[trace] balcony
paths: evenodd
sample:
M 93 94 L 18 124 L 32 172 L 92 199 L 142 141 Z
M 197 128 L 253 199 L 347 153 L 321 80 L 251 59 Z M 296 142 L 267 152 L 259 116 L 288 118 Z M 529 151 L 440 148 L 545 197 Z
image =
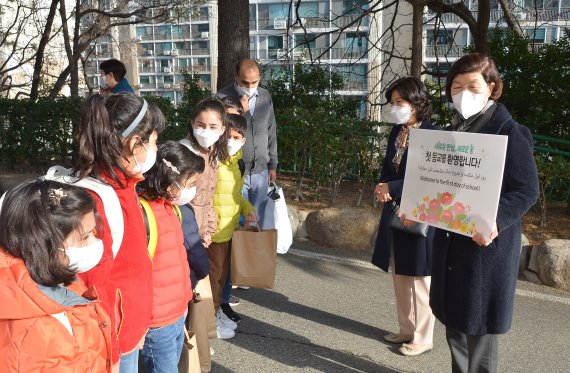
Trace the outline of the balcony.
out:
M 367 59 L 367 48 L 331 48 L 331 59 Z
M 209 49 L 205 48 L 193 48 L 192 51 L 192 55 L 208 55 L 210 54 Z
M 361 16 L 357 14 L 350 15 L 346 15 L 331 19 L 332 27 L 341 28 L 347 28 L 345 27 L 354 28 L 358 28 L 359 26 L 368 27 L 369 25 L 369 18 L 367 17 L 361 18 Z
M 364 80 L 350 80 L 344 82 L 344 89 L 350 91 L 366 91 L 367 89 L 367 82 Z
M 570 8 L 561 8 L 560 12 L 556 9 L 539 9 L 537 10 L 533 9 L 519 8 L 512 12 L 517 20 L 522 21 L 534 22 L 535 20 L 544 22 L 565 21 L 570 21 Z M 445 13 L 440 15 L 440 19 L 446 24 L 453 23 L 464 23 L 464 21 L 456 15 L 451 13 Z M 504 12 L 501 10 L 492 10 L 490 14 L 490 21 L 494 23 L 504 20 Z M 429 11 L 424 14 L 424 22 L 431 24 L 435 23 L 436 14 Z M 477 19 L 478 13 L 477 11 L 472 11 L 474 18 Z
M 426 45 L 425 56 L 428 57 L 460 57 L 465 54 L 464 50 L 466 47 L 466 45 L 459 45 L 454 44 L 454 45 Z

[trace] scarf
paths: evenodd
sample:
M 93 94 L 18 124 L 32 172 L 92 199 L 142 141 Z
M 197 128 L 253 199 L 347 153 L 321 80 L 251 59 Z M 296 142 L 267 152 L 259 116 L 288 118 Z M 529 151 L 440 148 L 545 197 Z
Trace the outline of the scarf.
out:
M 395 155 L 392 160 L 394 166 L 397 171 L 401 162 L 401 160 L 408 146 L 409 142 L 409 133 L 411 128 L 419 128 L 421 125 L 421 123 L 416 123 L 410 126 L 402 125 L 395 142 L 396 151 Z

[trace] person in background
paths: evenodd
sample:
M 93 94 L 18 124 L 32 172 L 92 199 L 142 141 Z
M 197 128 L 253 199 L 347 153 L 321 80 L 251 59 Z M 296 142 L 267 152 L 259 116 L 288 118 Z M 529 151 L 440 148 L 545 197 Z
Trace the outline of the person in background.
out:
M 89 192 L 95 201 L 97 211 L 103 222 L 101 230 L 104 249 L 103 257 L 99 264 L 89 271 L 79 274 L 88 286 L 94 286 L 98 289 L 102 303 L 112 320 L 113 363 L 120 361 L 121 373 L 138 372 L 138 358 L 150 321 L 152 309 L 152 262 L 148 254 L 146 229 L 135 189 L 137 183 L 144 179 L 143 174 L 155 164 L 158 134 L 164 129 L 165 123 L 163 114 L 157 107 L 132 94 L 121 93 L 107 96 L 92 95 L 82 104 L 81 112 L 78 153 L 71 173 L 79 178 L 91 177 L 111 187 L 119 200 L 121 211 L 106 211 L 103 201 L 97 193 Z M 107 215 L 122 213 L 124 230 L 118 251 L 113 252 L 113 239 Z
M 434 245 L 430 305 L 436 317 L 445 325 L 447 341 L 451 352 L 453 372 L 496 372 L 498 365 L 498 335 L 507 332 L 511 326 L 521 244 L 522 217 L 537 200 L 539 192 L 537 171 L 533 156 L 532 136 L 528 128 L 516 122 L 503 105 L 496 102 L 502 95 L 503 84 L 493 58 L 475 53 L 463 56 L 453 64 L 447 75 L 446 86 L 446 96 L 456 109 L 457 114 L 448 130 L 455 131 L 508 136 L 505 164 L 495 226 L 493 232 L 486 237 L 477 232 L 472 238 L 437 228 L 434 237 Z
M 41 181 L 36 180 L 23 183 L 7 193 L 0 212 L 0 301 L 4 306 L 0 308 L 0 368 L 4 373 L 19 372 L 111 372 L 111 325 L 109 317 L 99 302 L 96 289 L 86 287 L 76 274 L 87 271 L 99 262 L 103 253 L 103 242 L 97 237 L 98 225 L 94 202 L 90 195 L 80 188 L 52 181 Z
M 204 160 L 178 142 L 168 141 L 158 147 L 157 162 L 145 175 L 145 179 L 140 184 L 142 191 L 140 202 L 151 208 L 144 210 L 149 226 L 151 220 L 148 215 L 152 213 L 156 224 L 157 245 L 148 249 L 153 261 L 153 307 L 150 325 L 141 354 L 141 359 L 147 373 L 160 372 L 176 372 L 184 341 L 184 323 L 189 303 L 192 299 L 192 286 L 190 280 L 190 271 L 185 248 L 180 213 L 177 206 L 189 203 L 196 193 L 195 183 L 204 168 Z
M 269 182 L 274 182 L 277 177 L 276 170 L 278 162 L 276 124 L 271 94 L 263 88 L 259 87 L 260 77 L 259 65 L 253 59 L 242 59 L 236 66 L 236 81 L 217 92 L 216 97 L 222 99 L 227 96 L 231 96 L 240 99 L 247 123 L 246 142 L 243 148 L 243 160 L 245 164 L 245 180 L 243 194 L 252 204 L 258 213 L 257 217 L 261 228 L 274 228 L 274 216 L 271 208 L 265 208 L 269 200 L 267 195 Z
M 234 114 L 227 114 L 226 127 L 229 132 L 228 151 L 230 158 L 226 161 L 220 163 L 216 188 L 214 195 L 214 206 L 217 218 L 217 229 L 212 238 L 212 244 L 207 249 L 209 260 L 210 275 L 218 332 L 218 338 L 224 339 L 233 337 L 232 329 L 239 320 L 232 320 L 227 314 L 234 311 L 227 305 L 229 309 L 220 309 L 221 303 L 222 290 L 225 285 L 230 268 L 231 250 L 231 240 L 234 232 L 239 225 L 240 215 L 244 216 L 247 221 L 256 221 L 255 210 L 246 198 L 241 194 L 244 180 L 244 169 L 241 159 L 241 149 L 244 145 L 247 122 L 242 116 Z
M 125 77 L 126 73 L 126 67 L 121 61 L 114 59 L 109 59 L 101 63 L 99 67 L 100 71 L 100 94 L 105 95 L 119 93 L 135 93 Z
M 409 132 L 413 128 L 430 129 L 436 128 L 429 122 L 432 109 L 430 99 L 425 85 L 416 77 L 403 77 L 391 84 L 386 91 L 385 97 L 391 105 L 391 115 L 397 125 L 391 129 L 380 177 L 380 182 L 375 189 L 377 201 L 384 203 L 380 224 L 373 255 L 372 263 L 387 272 L 390 264 L 392 270 L 399 329 L 398 333 L 391 333 L 383 337 L 386 341 L 396 344 L 402 344 L 399 350 L 404 356 L 415 356 L 433 349 L 433 332 L 435 319 L 429 305 L 429 297 L 431 277 L 432 241 L 434 229 L 430 227 L 426 237 L 392 229 L 389 225 L 392 215 L 396 213 L 393 208 L 393 203 L 399 205 L 402 194 L 408 152 Z

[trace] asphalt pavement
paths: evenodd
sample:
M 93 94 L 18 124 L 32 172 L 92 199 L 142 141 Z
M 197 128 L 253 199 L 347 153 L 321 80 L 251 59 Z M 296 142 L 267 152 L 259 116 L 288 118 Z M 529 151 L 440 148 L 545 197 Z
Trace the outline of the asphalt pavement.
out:
M 276 283 L 273 289 L 234 290 L 234 295 L 241 297 L 241 303 L 233 309 L 242 316 L 235 338 L 227 340 L 214 340 L 211 344 L 215 352 L 212 358 L 212 372 L 387 372 L 451 372 L 450 354 L 445 340 L 444 327 L 436 321 L 433 350 L 417 357 L 405 357 L 398 352 L 398 346 L 383 342 L 383 335 L 398 330 L 391 275 L 374 268 L 364 260 L 304 250 L 292 249 L 289 254 L 278 256 Z M 520 284 L 517 290 L 514 319 L 511 331 L 499 338 L 499 372 L 570 372 L 570 298 L 569 294 L 546 292 Z

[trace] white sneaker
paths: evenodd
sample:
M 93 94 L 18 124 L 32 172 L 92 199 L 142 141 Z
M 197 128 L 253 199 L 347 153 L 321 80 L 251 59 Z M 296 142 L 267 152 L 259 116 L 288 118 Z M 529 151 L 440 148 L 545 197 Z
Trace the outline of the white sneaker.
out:
M 237 323 L 236 323 L 227 317 L 220 307 L 217 312 L 216 316 L 216 320 L 218 328 L 220 327 L 229 329 L 234 330 L 238 329 L 237 328 Z
M 235 334 L 234 330 L 227 328 L 223 328 L 219 326 L 217 328 L 217 335 L 218 339 L 229 339 L 234 337 L 236 335 Z
M 245 290 L 251 289 L 249 288 L 251 287 L 247 286 L 238 285 L 238 289 Z

